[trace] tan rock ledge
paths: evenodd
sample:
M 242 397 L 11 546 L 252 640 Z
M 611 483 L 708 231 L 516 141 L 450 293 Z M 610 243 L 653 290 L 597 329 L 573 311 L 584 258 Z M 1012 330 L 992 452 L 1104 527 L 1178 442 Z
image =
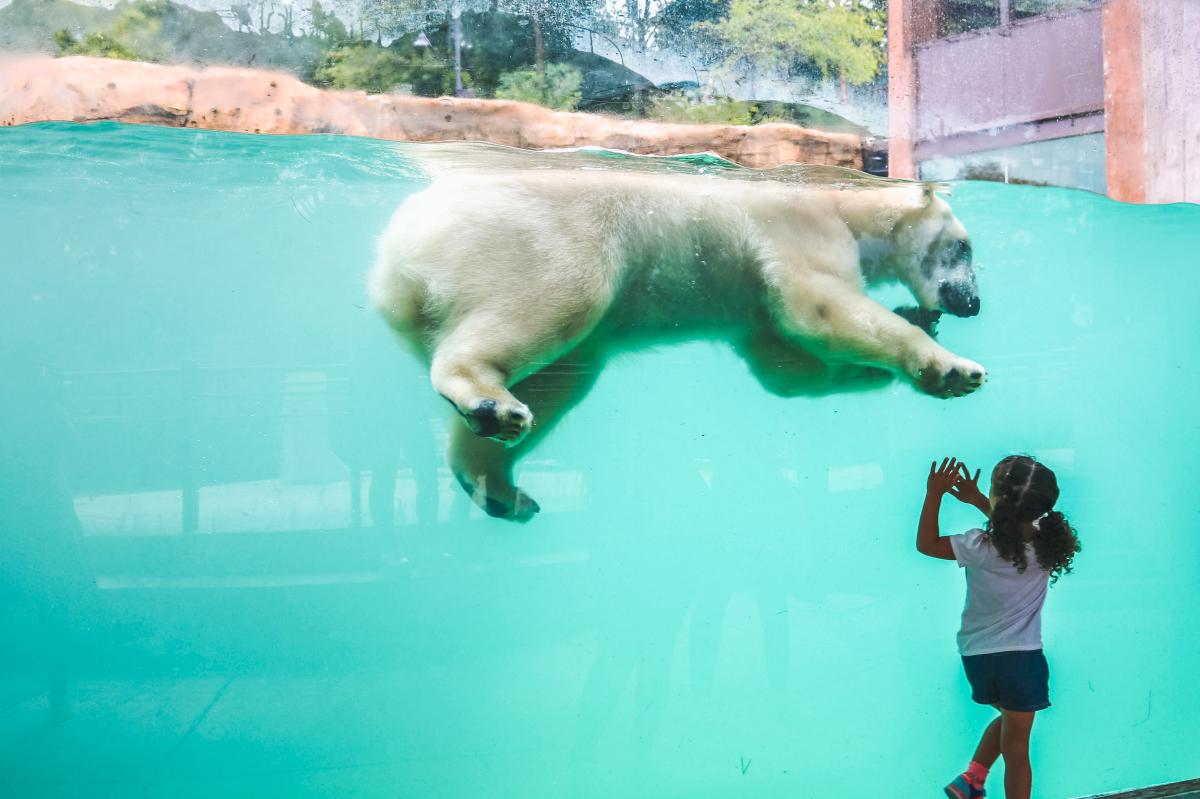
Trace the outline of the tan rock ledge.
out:
M 8 126 L 43 121 L 94 121 L 101 120 L 265 134 L 333 133 L 402 141 L 483 141 L 530 149 L 597 146 L 645 154 L 671 155 L 710 151 L 746 166 L 764 168 L 787 163 L 822 164 L 862 168 L 862 142 L 857 135 L 821 132 L 786 123 L 749 126 L 675 124 L 623 119 L 600 114 L 555 112 L 532 104 L 509 101 L 454 98 L 431 98 L 322 90 L 303 83 L 290 74 L 235 67 L 194 68 L 78 56 L 55 59 L 43 56 L 9 57 L 0 64 L 0 125 Z

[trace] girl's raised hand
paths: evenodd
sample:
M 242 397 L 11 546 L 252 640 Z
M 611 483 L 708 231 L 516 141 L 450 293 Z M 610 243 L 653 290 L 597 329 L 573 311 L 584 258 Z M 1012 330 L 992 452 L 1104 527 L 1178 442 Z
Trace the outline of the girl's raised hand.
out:
M 936 461 L 932 462 L 927 482 L 927 493 L 940 495 L 950 492 L 963 477 L 960 467 L 960 462 L 955 458 L 944 458 L 939 467 Z
M 959 480 L 948 492 L 953 496 L 966 504 L 983 509 L 990 506 L 990 502 L 978 487 L 978 480 L 980 476 L 981 470 L 976 470 L 974 477 L 971 477 L 969 469 L 965 464 L 959 462 Z

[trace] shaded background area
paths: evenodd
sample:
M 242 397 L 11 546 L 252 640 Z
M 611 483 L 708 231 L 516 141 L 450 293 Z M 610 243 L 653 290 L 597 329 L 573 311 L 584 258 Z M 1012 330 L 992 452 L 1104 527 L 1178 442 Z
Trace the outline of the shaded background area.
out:
M 952 205 L 971 233 L 981 270 L 982 315 L 941 325 L 944 344 L 989 366 L 989 384 L 977 396 L 941 403 L 897 383 L 875 391 L 786 400 L 766 394 L 731 351 L 705 341 L 631 354 L 609 364 L 589 398 L 521 465 L 520 479 L 545 510 L 527 527 L 498 522 L 469 507 L 441 463 L 447 416 L 419 368 L 404 357 L 362 297 L 376 235 L 397 203 L 424 184 L 412 158 L 421 147 L 333 137 L 263 137 L 110 125 L 40 125 L 0 131 L 0 233 L 5 241 L 3 374 L 21 379 L 5 392 L 0 442 L 0 509 L 6 600 L 0 610 L 6 652 L 0 678 L 0 788 L 6 796 L 529 796 L 848 796 L 864 789 L 911 797 L 937 788 L 958 769 L 987 713 L 969 704 L 952 641 L 963 594 L 959 572 L 911 551 L 927 461 L 951 452 L 983 467 L 1011 451 L 1033 451 L 1060 473 L 1064 507 L 1084 536 L 1078 569 L 1051 591 L 1045 622 L 1055 707 L 1041 717 L 1033 755 L 1045 795 L 1078 795 L 1193 776 L 1200 765 L 1186 747 L 1199 712 L 1195 509 L 1181 501 L 1200 433 L 1193 411 L 1195 303 L 1174 285 L 1197 247 L 1195 206 L 1130 207 L 1082 192 L 968 182 L 956 185 Z M 952 508 L 949 527 L 976 524 L 969 508 Z

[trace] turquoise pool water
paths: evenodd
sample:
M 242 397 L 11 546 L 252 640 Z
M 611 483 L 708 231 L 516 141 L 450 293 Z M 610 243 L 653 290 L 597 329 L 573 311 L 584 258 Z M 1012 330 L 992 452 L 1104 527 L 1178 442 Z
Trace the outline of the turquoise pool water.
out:
M 1085 544 L 1075 572 L 1052 589 L 1044 618 L 1054 707 L 1039 717 L 1032 745 L 1038 796 L 1067 797 L 1197 775 L 1200 523 L 1190 489 L 1200 436 L 1194 265 L 1200 246 L 1200 206 L 1126 207 L 1087 193 L 980 183 L 956 184 L 951 203 L 973 237 L 984 310 L 978 318 L 943 320 L 941 342 L 991 370 L 981 393 L 951 402 L 926 398 L 900 382 L 874 391 L 785 400 L 767 394 L 727 348 L 702 341 L 632 354 L 611 362 L 588 397 L 522 465 L 520 478 L 544 509 L 525 527 L 490 519 L 466 502 L 441 463 L 447 411 L 363 300 L 375 237 L 401 199 L 424 185 L 410 146 L 331 137 L 273 138 L 110 125 L 53 124 L 0 130 L 0 408 L 0 540 L 5 598 L 0 614 L 0 794 L 5 796 L 300 797 L 932 797 L 966 761 L 989 714 L 970 702 L 953 643 L 964 587 L 957 567 L 916 555 L 913 536 L 929 460 L 950 453 L 986 467 L 1011 450 L 1037 453 L 1059 473 L 1065 508 Z M 975 512 L 948 504 L 944 527 L 967 528 Z

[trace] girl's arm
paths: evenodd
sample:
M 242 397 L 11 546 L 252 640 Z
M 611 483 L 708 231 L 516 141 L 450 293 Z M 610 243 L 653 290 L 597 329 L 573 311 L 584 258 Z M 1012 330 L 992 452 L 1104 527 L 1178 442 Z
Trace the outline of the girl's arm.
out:
M 919 552 L 930 557 L 948 560 L 956 560 L 948 538 L 941 537 L 939 531 L 939 514 L 942 497 L 952 489 L 961 478 L 957 458 L 944 458 L 939 468 L 936 461 L 932 463 L 927 482 L 927 490 L 918 525 L 916 547 Z

